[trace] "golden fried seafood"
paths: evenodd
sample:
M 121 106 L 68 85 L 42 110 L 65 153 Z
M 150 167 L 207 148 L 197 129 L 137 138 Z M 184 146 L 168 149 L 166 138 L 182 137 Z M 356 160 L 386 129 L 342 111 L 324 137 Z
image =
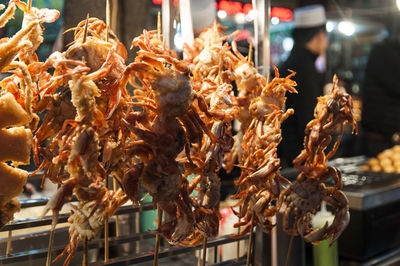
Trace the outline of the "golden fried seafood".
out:
M 332 91 L 327 95 L 318 98 L 318 102 L 314 112 L 314 119 L 308 123 L 305 130 L 304 149 L 293 162 L 295 167 L 301 171 L 297 179 L 284 190 L 280 194 L 277 206 L 278 210 L 284 203 L 286 207 L 283 218 L 283 227 L 284 231 L 291 235 L 301 235 L 308 242 L 317 242 L 332 237 L 331 245 L 337 239 L 346 227 L 350 220 L 349 207 L 348 201 L 344 193 L 340 190 L 342 186 L 341 173 L 337 168 L 326 165 L 328 159 L 331 158 L 338 148 L 343 132 L 344 125 L 349 122 L 355 132 L 357 128 L 353 115 L 353 109 L 351 96 L 340 90 L 337 85 L 338 79 L 334 75 Z M 312 215 L 318 211 L 322 201 L 324 201 L 335 209 L 335 217 L 331 225 L 325 224 L 322 228 L 314 229 L 310 226 Z M 332 134 L 338 129 L 340 129 L 340 134 L 333 146 L 332 150 L 325 154 L 326 149 L 332 140 Z M 334 186 L 328 187 L 323 183 L 331 178 L 334 182 Z M 291 228 L 289 222 L 291 217 L 294 217 L 294 222 Z
M 250 122 L 249 126 L 243 137 L 242 145 L 243 155 L 239 161 L 242 171 L 240 179 L 235 182 L 239 187 L 237 194 L 232 197 L 240 199 L 238 205 L 241 205 L 241 212 L 234 212 L 241 220 L 234 227 L 247 226 L 239 236 L 243 235 L 249 231 L 252 225 L 250 220 L 254 219 L 254 225 L 258 224 L 266 231 L 270 230 L 273 226 L 269 218 L 275 215 L 277 211 L 272 202 L 278 199 L 282 186 L 282 182 L 289 182 L 279 174 L 280 165 L 280 161 L 277 155 L 277 147 L 282 139 L 281 132 L 281 124 L 294 112 L 292 108 L 285 111 L 286 92 L 297 93 L 294 87 L 297 83 L 290 79 L 295 73 L 281 79 L 277 70 L 275 67 L 276 77 L 262 89 L 260 96 L 252 99 L 249 106 Z

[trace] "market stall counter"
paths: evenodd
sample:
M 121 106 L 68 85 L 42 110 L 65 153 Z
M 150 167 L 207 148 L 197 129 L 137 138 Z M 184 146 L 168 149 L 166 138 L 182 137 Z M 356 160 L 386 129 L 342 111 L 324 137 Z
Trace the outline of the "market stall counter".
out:
M 349 224 L 339 239 L 339 254 L 342 262 L 349 263 L 345 265 L 364 265 L 365 262 L 373 260 L 376 263 L 398 256 L 400 253 L 400 229 L 397 222 L 400 220 L 400 187 L 400 174 L 391 173 L 393 174 L 365 171 L 361 171 L 359 168 L 367 162 L 367 158 L 363 156 L 348 158 L 339 158 L 331 161 L 330 164 L 342 170 L 343 189 L 349 201 L 351 219 Z M 293 181 L 299 172 L 293 168 L 282 170 L 282 175 Z

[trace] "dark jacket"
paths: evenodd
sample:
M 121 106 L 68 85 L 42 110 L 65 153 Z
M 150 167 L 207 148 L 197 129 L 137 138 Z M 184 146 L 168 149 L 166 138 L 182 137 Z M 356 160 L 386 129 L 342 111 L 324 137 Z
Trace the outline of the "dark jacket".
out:
M 390 42 L 388 41 L 377 45 L 371 51 L 367 65 L 365 75 L 365 80 L 362 92 L 363 107 L 362 114 L 362 126 L 365 131 L 374 133 L 389 141 L 395 132 L 400 132 L 400 44 L 397 42 Z
M 317 102 L 317 98 L 323 94 L 323 90 L 324 74 L 318 73 L 315 67 L 315 62 L 318 56 L 304 47 L 299 47 L 295 46 L 287 60 L 279 68 L 280 76 L 285 76 L 290 73 L 288 69 L 295 71 L 296 75 L 292 78 L 297 82 L 297 88 L 298 94 L 287 94 L 286 108 L 293 108 L 295 111 L 294 115 L 288 118 L 282 125 L 282 135 L 283 139 L 279 147 L 279 155 L 282 161 L 289 166 L 292 166 L 292 161 L 300 152 L 303 148 L 304 134 L 305 127 L 310 120 L 313 119 L 313 112 Z

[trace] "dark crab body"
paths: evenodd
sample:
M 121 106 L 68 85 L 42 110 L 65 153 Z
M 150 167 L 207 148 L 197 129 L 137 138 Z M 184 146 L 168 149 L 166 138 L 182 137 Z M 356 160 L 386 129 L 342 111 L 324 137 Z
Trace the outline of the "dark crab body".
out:
M 341 173 L 337 168 L 326 165 L 327 161 L 336 151 L 339 145 L 344 128 L 345 123 L 351 124 L 355 132 L 357 128 L 352 111 L 352 101 L 350 96 L 345 92 L 340 90 L 337 85 L 339 79 L 335 76 L 333 82 L 333 87 L 330 94 L 318 98 L 318 103 L 315 109 L 314 114 L 315 118 L 307 124 L 305 132 L 304 149 L 293 162 L 296 168 L 302 172 L 295 181 L 282 191 L 277 204 L 279 210 L 281 206 L 286 205 L 283 220 L 283 227 L 286 232 L 291 235 L 301 235 L 307 242 L 316 242 L 327 239 L 332 236 L 331 244 L 337 239 L 349 223 L 350 217 L 348 200 L 341 190 L 342 186 Z M 322 200 L 335 209 L 335 217 L 331 225 L 325 224 L 322 228 L 316 229 L 311 228 L 311 218 L 319 210 Z M 326 150 L 332 140 L 332 135 L 338 129 L 340 129 L 340 134 L 331 151 L 326 154 Z M 330 179 L 334 180 L 334 186 L 328 188 L 324 183 Z M 294 219 L 293 225 L 290 229 L 289 223 L 292 216 Z

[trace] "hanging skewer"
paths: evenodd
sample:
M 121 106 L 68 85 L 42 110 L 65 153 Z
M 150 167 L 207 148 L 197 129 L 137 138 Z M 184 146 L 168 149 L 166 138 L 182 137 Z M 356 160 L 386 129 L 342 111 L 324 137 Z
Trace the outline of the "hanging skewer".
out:
M 198 252 L 198 261 L 197 265 L 200 266 L 201 266 L 201 249 L 199 249 Z
M 83 246 L 84 250 L 82 264 L 83 266 L 87 266 L 88 264 L 88 255 L 87 238 L 85 238 L 84 241 Z
M 157 207 L 157 232 L 156 237 L 155 250 L 153 266 L 158 266 L 158 258 L 160 242 L 160 235 L 158 231 L 160 229 L 162 221 L 162 209 L 161 211 L 159 204 Z
M 108 263 L 109 259 L 109 218 L 108 214 L 106 214 L 105 219 L 105 233 L 104 252 L 104 259 L 105 263 Z M 108 42 L 109 38 L 110 17 L 110 1 L 108 0 L 106 0 L 106 42 Z M 108 183 L 108 176 L 106 176 L 105 181 L 105 186 L 107 190 L 109 188 Z
M 12 230 L 11 230 L 9 231 L 8 232 L 7 246 L 6 249 L 6 257 L 9 257 L 11 248 L 12 234 Z M 13 221 L 11 219 L 10 223 L 11 225 Z
M 202 266 L 205 266 L 206 261 L 206 257 L 207 243 L 207 237 L 204 237 L 203 240 L 203 249 L 202 262 Z
M 250 61 L 251 63 L 252 59 L 253 45 L 253 44 L 254 43 L 250 42 L 249 47 L 248 58 L 247 59 L 249 63 Z
M 85 43 L 87 38 L 88 31 L 88 27 L 89 13 L 87 15 L 86 23 L 85 21 L 85 26 L 84 30 L 83 39 L 82 43 Z
M 57 224 L 57 220 L 59 219 L 53 219 L 51 226 L 49 239 L 48 250 L 46 262 L 46 266 L 50 266 L 51 262 L 51 257 L 53 242 L 54 238 L 55 228 Z
M 110 21 L 110 1 L 108 0 L 106 0 L 106 41 L 107 43 L 109 39 L 109 35 Z
M 112 0 L 111 20 L 111 22 L 110 26 L 112 31 L 114 31 L 114 33 L 117 33 L 117 26 L 118 8 L 118 0 Z
M 158 12 L 157 19 L 157 35 L 159 40 L 161 40 L 162 25 L 161 20 L 161 14 L 162 13 Z
M 248 247 L 247 256 L 246 266 L 249 266 L 251 261 L 251 253 L 253 238 L 254 221 L 254 215 L 253 213 L 251 220 L 251 225 L 249 239 Z
M 106 212 L 105 219 L 105 229 L 104 250 L 104 262 L 107 263 L 108 263 L 109 259 L 109 242 L 108 244 L 109 238 L 109 217 L 107 213 Z M 108 190 L 108 175 L 105 179 L 105 186 Z
M 287 254 L 285 266 L 288 266 L 290 261 L 291 250 L 292 248 L 294 238 L 293 234 L 290 239 L 288 250 L 288 253 Z
M 119 227 L 119 217 L 117 214 L 115 217 L 116 236 L 118 237 L 120 236 Z M 115 178 L 113 178 L 113 190 L 116 191 L 117 189 L 117 182 Z
M 239 239 L 237 242 L 236 251 L 237 255 L 236 253 L 236 260 L 239 261 L 240 253 L 240 242 Z M 240 231 L 241 233 L 240 225 L 237 230 L 238 231 L 237 234 L 240 235 Z M 240 205 L 239 209 L 239 213 L 241 213 L 242 208 Z M 240 218 L 238 216 L 238 222 L 240 222 Z

